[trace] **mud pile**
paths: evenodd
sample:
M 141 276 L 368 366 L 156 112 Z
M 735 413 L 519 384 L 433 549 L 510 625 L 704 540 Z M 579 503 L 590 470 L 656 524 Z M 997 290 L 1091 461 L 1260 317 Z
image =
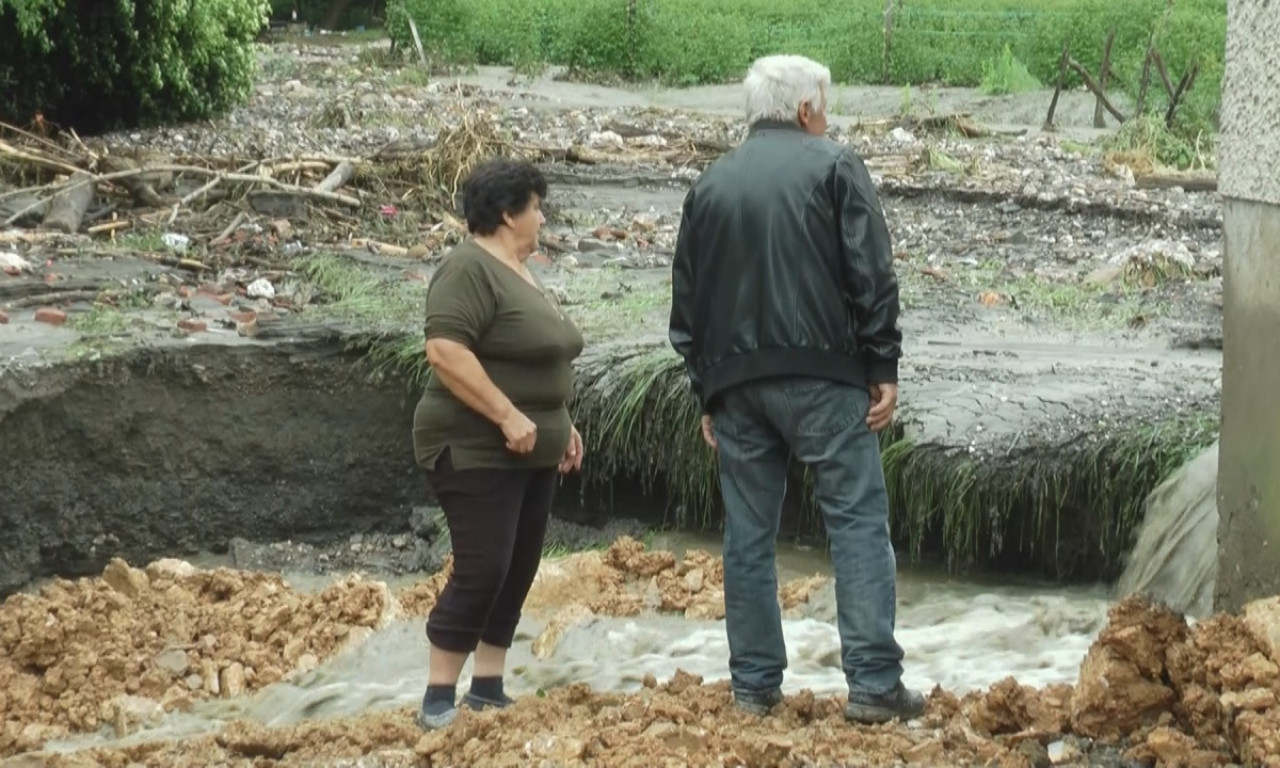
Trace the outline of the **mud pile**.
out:
M 313 668 L 345 645 L 360 642 L 395 617 L 397 605 L 384 584 L 349 578 L 313 595 L 295 592 L 279 576 L 222 569 L 201 571 L 179 560 L 160 560 L 141 571 L 116 558 L 99 578 L 53 582 L 35 595 L 12 595 L 0 608 L 0 756 L 38 747 L 50 738 L 111 725 L 120 735 L 168 711 L 187 709 L 194 700 L 237 696 Z
M 635 616 L 647 611 L 680 614 L 689 619 L 717 620 L 724 619 L 723 560 L 703 550 L 688 551 L 681 560 L 669 551 L 647 551 L 643 542 L 623 535 L 605 550 L 581 552 L 543 562 L 525 604 L 525 612 L 548 617 L 548 624 L 534 643 L 535 654 L 543 658 L 551 653 L 566 629 L 593 616 Z M 431 611 L 452 567 L 451 557 L 441 572 L 396 594 L 406 615 L 424 617 Z M 811 594 L 828 579 L 817 574 L 779 585 L 779 603 L 786 612 L 807 602 Z

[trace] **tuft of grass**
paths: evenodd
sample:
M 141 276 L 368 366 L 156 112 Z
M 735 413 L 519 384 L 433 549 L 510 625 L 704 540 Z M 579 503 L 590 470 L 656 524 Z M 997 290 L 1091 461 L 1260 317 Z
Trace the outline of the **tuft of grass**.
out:
M 1215 143 L 1211 135 L 1201 132 L 1190 138 L 1169 129 L 1161 116 L 1148 113 L 1136 116 L 1120 126 L 1118 130 L 1103 141 L 1105 163 L 1109 165 L 1127 165 L 1136 174 L 1146 174 L 1162 168 L 1185 170 L 1208 170 L 1216 167 Z
M 1028 92 L 1041 88 L 1041 84 L 1030 72 L 1026 66 L 1013 53 L 1010 47 L 1007 43 L 1000 54 L 985 61 L 979 86 L 980 90 L 987 95 L 1004 95 Z

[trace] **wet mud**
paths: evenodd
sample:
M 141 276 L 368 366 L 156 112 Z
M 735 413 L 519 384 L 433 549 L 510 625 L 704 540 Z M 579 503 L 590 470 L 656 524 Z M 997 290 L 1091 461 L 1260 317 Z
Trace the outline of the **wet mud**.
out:
M 190 345 L 173 349 L 143 349 L 100 360 L 11 371 L 0 377 L 0 473 L 4 480 L 0 527 L 9 533 L 0 552 L 0 595 L 8 594 L 36 578 L 50 575 L 73 576 L 99 572 L 113 556 L 140 563 L 168 555 L 188 556 L 201 551 L 225 552 L 233 536 L 264 542 L 291 540 L 318 543 L 359 532 L 404 531 L 412 506 L 431 502 L 428 486 L 413 458 L 408 425 L 416 397 L 401 381 L 371 378 L 368 365 L 338 344 Z

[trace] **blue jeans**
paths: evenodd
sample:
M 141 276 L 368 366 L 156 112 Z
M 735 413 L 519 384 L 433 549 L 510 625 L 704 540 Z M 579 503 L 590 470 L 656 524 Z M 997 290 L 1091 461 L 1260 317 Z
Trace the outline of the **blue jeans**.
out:
M 726 620 L 733 688 L 748 693 L 779 688 L 787 662 L 777 594 L 776 542 L 786 489 L 789 455 L 809 466 L 815 476 L 815 496 L 826 526 L 834 572 L 843 667 L 850 690 L 882 694 L 901 681 L 903 651 L 894 638 L 896 603 L 896 561 L 889 534 L 887 496 L 877 437 L 865 423 L 870 400 L 867 391 L 828 380 L 808 378 L 774 378 L 745 384 L 723 393 L 711 415 L 718 446 L 719 475 L 725 508 L 724 569 Z

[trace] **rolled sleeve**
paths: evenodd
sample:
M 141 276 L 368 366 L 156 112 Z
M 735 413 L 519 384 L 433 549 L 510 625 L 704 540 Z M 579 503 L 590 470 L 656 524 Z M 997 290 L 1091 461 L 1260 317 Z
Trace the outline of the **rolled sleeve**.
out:
M 496 297 L 492 285 L 482 267 L 472 259 L 465 258 L 460 260 L 450 260 L 441 266 L 432 279 L 427 291 L 424 333 L 427 340 L 438 338 L 453 340 L 473 349 L 492 323 L 496 313 Z

